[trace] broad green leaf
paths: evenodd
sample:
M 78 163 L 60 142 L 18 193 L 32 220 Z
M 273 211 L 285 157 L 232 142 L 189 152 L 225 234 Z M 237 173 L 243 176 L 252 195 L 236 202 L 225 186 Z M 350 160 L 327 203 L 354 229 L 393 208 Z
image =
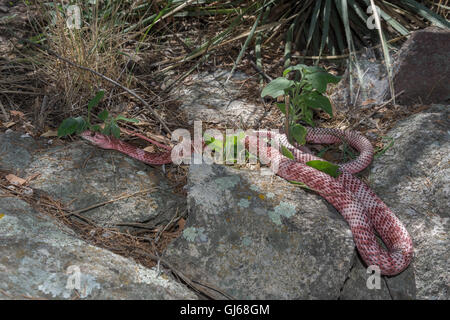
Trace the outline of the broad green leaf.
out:
M 87 128 L 87 124 L 85 120 L 81 117 L 77 117 L 75 118 L 69 118 L 65 119 L 59 127 L 58 130 L 58 137 L 61 137 L 76 133 L 81 133 L 81 132 L 86 130 Z
M 130 122 L 135 123 L 139 123 L 139 120 L 134 118 L 127 118 L 121 115 L 119 115 L 114 119 L 117 121 L 121 120 L 122 121 Z
M 260 97 L 271 96 L 272 98 L 276 98 L 280 96 L 285 94 L 285 90 L 291 87 L 294 83 L 294 81 L 289 80 L 283 77 L 279 77 L 271 81 L 263 90 Z
M 305 75 L 305 79 L 310 82 L 314 89 L 318 90 L 321 93 L 325 93 L 327 88 L 328 83 L 338 83 L 340 80 L 340 78 L 332 75 L 326 72 L 316 72 L 308 74 Z
M 328 113 L 331 117 L 333 116 L 332 107 L 330 102 L 328 98 L 322 95 L 317 92 L 311 92 L 310 94 L 306 95 L 305 96 L 305 103 L 306 103 L 308 107 L 316 109 L 321 109 Z
M 106 123 L 104 127 L 101 131 L 101 133 L 108 136 L 111 135 L 111 123 Z
M 284 146 L 281 146 L 281 150 L 283 155 L 292 160 L 294 160 L 295 159 L 291 151 Z
M 102 112 L 98 114 L 98 118 L 102 120 L 102 121 L 106 121 L 106 118 L 107 120 L 109 114 L 107 110 L 103 110 Z
M 312 160 L 305 163 L 309 166 L 325 173 L 335 178 L 337 178 L 340 174 L 339 167 L 336 165 L 326 161 L 318 160 Z
M 204 136 L 204 138 L 205 144 L 209 146 L 211 150 L 219 152 L 221 152 L 223 151 L 223 147 L 224 145 L 222 140 L 218 139 L 215 138 L 205 133 Z
M 66 118 L 59 127 L 58 130 L 58 137 L 61 137 L 72 134 L 76 131 L 77 124 L 74 118 Z
M 120 139 L 120 129 L 116 122 L 114 121 L 112 121 L 111 124 L 111 132 L 114 137 L 118 139 L 119 137 Z
M 283 77 L 284 77 L 290 72 L 295 70 L 298 71 L 303 72 L 304 69 L 308 67 L 307 66 L 303 64 L 297 64 L 299 65 L 292 66 L 288 68 L 285 69 L 283 73 Z
M 80 117 L 76 117 L 75 120 L 77 123 L 76 133 L 78 134 L 88 129 L 88 125 L 87 123 L 83 117 L 79 116 Z
M 306 142 L 307 129 L 303 126 L 299 124 L 295 124 L 291 129 L 292 136 L 300 145 L 304 145 Z

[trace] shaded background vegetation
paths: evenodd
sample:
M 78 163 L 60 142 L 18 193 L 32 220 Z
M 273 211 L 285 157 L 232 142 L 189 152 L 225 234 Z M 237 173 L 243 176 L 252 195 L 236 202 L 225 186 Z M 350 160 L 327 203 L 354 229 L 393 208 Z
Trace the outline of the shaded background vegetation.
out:
M 34 114 L 38 124 L 35 130 L 43 132 L 45 126 L 56 126 L 67 116 L 86 113 L 88 102 L 100 88 L 107 91 L 102 105 L 114 113 L 124 113 L 131 117 L 141 116 L 150 126 L 158 126 L 150 114 L 137 107 L 139 103 L 115 86 L 86 71 L 75 68 L 51 56 L 44 50 L 29 45 L 20 40 L 27 39 L 51 49 L 60 56 L 105 75 L 134 90 L 159 112 L 172 127 L 184 122 L 176 110 L 176 104 L 166 93 L 195 70 L 222 68 L 248 68 L 249 61 L 263 73 L 273 76 L 280 75 L 282 68 L 297 62 L 312 64 L 339 61 L 344 68 L 351 57 L 351 53 L 380 43 L 380 33 L 375 29 L 369 29 L 367 22 L 371 15 L 367 10 L 371 0 L 306 0 L 212 1 L 208 0 L 166 1 L 121 1 L 117 0 L 97 1 L 62 1 L 9 1 L 5 5 L 12 8 L 20 5 L 27 18 L 20 24 L 14 24 L 14 13 L 2 16 L 0 21 L 1 33 L 12 42 L 1 59 L 2 77 L 0 84 L 0 101 L 11 109 L 19 108 L 20 101 L 29 106 L 29 112 Z M 380 7 L 385 46 L 400 45 L 410 32 L 431 25 L 448 28 L 449 4 L 447 0 L 410 0 L 388 1 L 374 0 L 375 4 Z M 68 6 L 75 3 L 80 6 L 82 15 L 81 30 L 68 29 L 66 23 Z M 4 119 L 8 117 L 8 113 L 3 106 Z

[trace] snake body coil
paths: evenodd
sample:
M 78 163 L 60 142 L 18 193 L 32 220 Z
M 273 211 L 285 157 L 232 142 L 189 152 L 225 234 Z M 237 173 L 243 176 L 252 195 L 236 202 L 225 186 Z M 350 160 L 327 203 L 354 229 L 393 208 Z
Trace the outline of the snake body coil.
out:
M 306 165 L 308 161 L 321 159 L 289 144 L 285 135 L 264 131 L 255 131 L 256 135 L 246 137 L 245 143 L 247 147 L 253 146 L 258 150 L 258 157 L 266 163 L 271 162 L 279 169 L 275 173 L 286 180 L 302 182 L 316 191 L 337 209 L 349 224 L 357 248 L 362 258 L 368 266 L 379 266 L 381 274 L 388 275 L 396 275 L 405 269 L 413 258 L 413 248 L 412 241 L 406 229 L 397 217 L 367 185 L 352 175 L 364 169 L 371 163 L 373 156 L 373 148 L 370 142 L 359 133 L 334 129 L 323 129 L 309 128 L 306 140 L 311 143 L 325 143 L 330 144 L 345 141 L 360 152 L 358 158 L 350 162 L 340 165 L 341 174 L 336 178 Z M 117 139 L 102 134 L 85 131 L 80 135 L 95 145 L 105 149 L 114 149 L 145 163 L 156 165 L 171 163 L 171 152 L 155 153 L 150 153 Z M 291 151 L 294 156 L 295 160 L 290 159 L 281 154 L 277 148 L 269 146 L 263 149 L 259 150 L 261 136 L 276 140 Z M 377 242 L 376 233 L 380 236 L 388 249 L 385 249 Z

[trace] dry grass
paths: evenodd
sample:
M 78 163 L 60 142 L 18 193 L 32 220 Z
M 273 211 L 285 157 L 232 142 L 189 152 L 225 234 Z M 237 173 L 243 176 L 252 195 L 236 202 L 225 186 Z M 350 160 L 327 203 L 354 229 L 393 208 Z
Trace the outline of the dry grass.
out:
M 53 23 L 47 23 L 50 18 L 48 9 L 43 5 L 39 7 L 41 20 L 35 20 L 40 30 L 45 30 L 46 45 L 58 54 L 80 65 L 88 67 L 102 74 L 106 74 L 111 78 L 131 86 L 135 85 L 134 80 L 126 67 L 127 57 L 123 54 L 125 45 L 128 40 L 127 35 L 123 33 L 123 24 L 118 23 L 112 18 L 103 18 L 99 16 L 99 10 L 95 11 L 90 24 L 86 23 L 79 30 L 67 28 L 66 17 L 57 11 L 53 19 Z M 58 96 L 60 100 L 59 103 L 64 114 L 79 114 L 85 111 L 87 102 L 94 96 L 96 91 L 101 88 L 109 92 L 113 92 L 113 85 L 102 81 L 96 76 L 86 71 L 75 68 L 55 59 L 51 59 L 42 57 L 40 68 L 48 82 L 47 91 L 49 95 Z

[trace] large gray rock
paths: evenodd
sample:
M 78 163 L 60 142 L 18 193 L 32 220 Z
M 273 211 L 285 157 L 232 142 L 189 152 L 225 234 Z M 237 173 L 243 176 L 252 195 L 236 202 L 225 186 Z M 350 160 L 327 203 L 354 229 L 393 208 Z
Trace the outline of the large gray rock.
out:
M 63 147 L 46 148 L 44 144 L 40 143 L 41 149 L 37 150 L 38 143 L 33 139 L 14 132 L 6 134 L 0 134 L 0 153 L 5 155 L 0 158 L 0 169 L 13 171 L 23 178 L 38 174 L 38 177 L 30 182 L 29 186 L 45 192 L 54 198 L 68 204 L 68 208 L 72 210 L 79 210 L 126 195 L 134 195 L 81 213 L 85 217 L 93 221 L 100 226 L 107 227 L 123 224 L 143 223 L 148 227 L 167 224 L 176 215 L 185 213 L 186 199 L 173 191 L 160 168 L 153 168 L 115 151 L 108 151 L 91 146 L 84 142 L 76 143 Z
M 426 29 L 414 32 L 410 37 L 403 45 L 396 58 L 394 65 L 394 86 L 396 93 L 405 91 L 396 101 L 401 104 L 424 103 L 424 104 L 441 103 L 450 98 L 450 30 L 431 27 Z
M 83 298 L 88 299 L 197 299 L 196 295 L 174 280 L 156 270 L 146 268 L 129 259 L 117 255 L 107 250 L 93 246 L 78 238 L 74 232 L 51 218 L 39 214 L 25 202 L 7 196 L 6 192 L 0 191 L 0 267 L 0 299 L 48 298 L 55 299 Z M 140 190 L 153 189 L 157 190 L 133 196 L 81 213 L 97 224 L 106 227 L 113 226 L 117 223 L 144 223 L 148 226 L 168 222 L 176 213 L 183 214 L 186 199 L 172 192 L 160 169 L 151 168 L 117 153 L 97 149 L 84 143 L 74 143 L 64 147 L 50 147 L 42 140 L 37 141 L 28 136 L 9 131 L 8 133 L 0 133 L 0 170 L 25 178 L 41 174 L 27 185 L 27 195 L 45 193 L 54 199 L 70 204 L 69 208 L 76 210 L 109 200 L 124 194 L 132 194 Z M 75 286 L 77 293 L 69 286 Z
M 6 134 L 0 133 L 0 170 L 14 173 L 20 176 L 23 175 L 25 170 L 33 159 L 33 155 L 42 145 L 36 142 L 33 138 L 28 135 L 10 131 L 10 132 Z
M 196 299 L 197 297 L 185 287 L 166 275 L 160 275 L 157 270 L 146 268 L 129 259 L 122 257 L 111 252 L 91 245 L 77 238 L 74 232 L 50 218 L 39 214 L 25 202 L 16 198 L 5 198 L 1 197 L 0 203 L 0 299 L 23 299 L 28 298 L 67 299 L 75 298 L 88 299 Z
M 412 237 L 415 248 L 415 256 L 413 263 L 418 299 L 450 299 L 449 289 L 450 277 L 449 267 L 450 259 L 450 169 L 449 165 L 450 159 L 450 117 L 449 106 L 443 105 L 434 105 L 429 109 L 400 122 L 387 134 L 394 139 L 394 145 L 383 155 L 374 162 L 370 179 L 373 189 L 397 215 L 402 220 Z
M 345 221 L 333 208 L 317 195 L 308 192 L 276 176 L 260 175 L 259 171 L 240 170 L 216 165 L 191 165 L 189 174 L 188 193 L 189 216 L 182 236 L 172 243 L 165 253 L 165 257 L 191 277 L 211 284 L 237 299 L 335 299 L 339 297 L 340 291 L 354 258 L 354 245 L 350 231 Z

